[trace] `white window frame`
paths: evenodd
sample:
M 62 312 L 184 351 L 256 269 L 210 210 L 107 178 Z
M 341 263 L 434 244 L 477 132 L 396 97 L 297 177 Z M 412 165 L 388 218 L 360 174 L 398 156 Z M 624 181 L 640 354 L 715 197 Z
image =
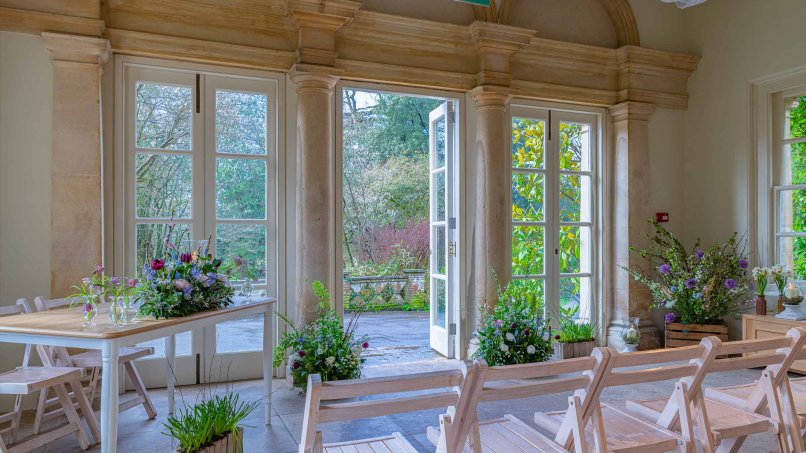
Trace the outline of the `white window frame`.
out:
M 575 122 L 574 118 L 592 125 L 592 145 L 590 171 L 573 172 L 590 176 L 592 193 L 590 222 L 570 222 L 575 225 L 589 226 L 591 233 L 591 271 L 571 274 L 560 273 L 559 262 L 550 251 L 554 248 L 559 248 L 559 244 L 552 245 L 555 241 L 549 242 L 550 229 L 559 234 L 561 224 L 570 224 L 559 220 L 559 196 L 553 197 L 551 202 L 545 202 L 543 222 L 514 222 L 509 209 L 510 222 L 509 249 L 511 254 L 512 227 L 523 224 L 544 226 L 544 267 L 542 275 L 512 275 L 513 279 L 544 278 L 544 304 L 546 315 L 550 317 L 554 327 L 558 327 L 559 321 L 553 313 L 559 313 L 560 278 L 578 277 L 590 277 L 591 286 L 590 295 L 590 320 L 597 329 L 597 338 L 605 340 L 607 326 L 602 323 L 606 318 L 605 296 L 606 266 L 602 265 L 608 260 L 609 250 L 605 245 L 603 227 L 609 220 L 605 203 L 609 178 L 607 172 L 609 166 L 605 150 L 607 142 L 606 113 L 603 109 L 554 103 L 519 100 L 513 100 L 510 106 L 507 125 L 509 133 L 507 156 L 509 163 L 510 185 L 513 172 L 523 172 L 522 168 L 514 168 L 511 161 L 511 131 L 513 118 L 532 118 L 546 121 L 546 134 L 551 126 L 557 133 L 559 121 Z M 544 174 L 544 196 L 548 197 L 551 191 L 548 186 L 559 186 L 559 176 L 565 172 L 559 170 L 559 163 L 547 154 L 544 158 L 544 170 L 538 173 Z M 549 118 L 548 111 L 561 113 L 562 117 Z M 511 189 L 507 199 L 510 207 L 512 203 Z M 555 162 L 557 169 L 549 169 Z
M 779 262 L 779 238 L 806 235 L 798 233 L 779 233 L 779 205 L 778 194 L 783 190 L 806 188 L 806 186 L 781 185 L 783 154 L 785 145 L 793 141 L 784 139 L 784 99 L 798 94 L 806 94 L 806 66 L 800 67 L 750 81 L 748 85 L 749 137 L 749 187 L 748 206 L 749 218 L 756 220 L 749 223 L 748 245 L 752 266 L 768 266 Z M 768 295 L 776 295 L 773 284 L 767 288 Z
M 135 151 L 129 143 L 132 130 L 126 131 L 130 126 L 127 121 L 127 91 L 131 84 L 127 79 L 128 68 L 139 68 L 183 74 L 204 74 L 199 85 L 193 88 L 193 95 L 200 89 L 202 118 L 197 121 L 194 114 L 192 152 L 185 151 L 186 155 L 193 155 L 193 190 L 192 222 L 194 231 L 205 231 L 218 223 L 255 223 L 251 221 L 220 221 L 215 218 L 215 184 L 215 158 L 220 157 L 245 157 L 238 154 L 214 153 L 214 131 L 206 131 L 216 119 L 210 117 L 213 106 L 205 105 L 205 95 L 209 96 L 204 85 L 205 77 L 224 83 L 215 86 L 226 89 L 235 85 L 224 86 L 229 81 L 242 80 L 246 91 L 257 82 L 272 86 L 267 93 L 271 107 L 268 125 L 267 155 L 263 156 L 246 156 L 246 158 L 265 160 L 267 164 L 267 209 L 265 222 L 267 229 L 267 264 L 270 268 L 264 285 L 254 285 L 258 289 L 266 289 L 268 295 L 278 299 L 278 312 L 287 313 L 286 282 L 287 252 L 285 208 L 286 204 L 286 138 L 285 75 L 265 71 L 249 70 L 118 55 L 115 60 L 114 152 L 111 161 L 104 163 L 105 169 L 114 175 L 112 187 L 106 187 L 105 208 L 113 211 L 113 223 L 105 227 L 105 234 L 112 237 L 113 253 L 107 264 L 113 273 L 139 276 L 139 269 L 135 269 L 135 251 L 134 222 L 143 222 L 133 218 L 134 210 L 133 196 L 134 184 L 129 170 L 133 164 Z M 206 382 L 205 369 L 211 369 L 214 360 L 227 360 L 229 354 L 215 355 L 216 337 L 199 332 L 193 338 L 193 351 L 199 351 L 201 357 L 187 356 L 177 358 L 177 373 L 182 373 L 181 367 L 195 367 L 196 381 Z M 256 373 L 262 374 L 261 360 L 245 360 L 243 366 L 237 365 L 226 379 L 245 379 Z M 164 386 L 164 377 L 148 379 L 143 369 L 147 386 Z M 164 362 L 157 359 L 154 367 L 144 366 L 158 370 L 164 369 Z M 275 324 L 272 345 L 276 343 L 279 333 Z M 245 356 L 251 352 L 235 352 Z M 213 182 L 204 186 L 204 180 Z

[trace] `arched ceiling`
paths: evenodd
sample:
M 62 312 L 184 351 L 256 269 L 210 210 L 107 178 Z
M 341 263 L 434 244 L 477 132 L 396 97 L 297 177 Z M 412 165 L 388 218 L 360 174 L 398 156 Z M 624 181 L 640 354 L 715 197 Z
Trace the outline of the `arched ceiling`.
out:
M 467 25 L 476 20 L 500 23 L 537 31 L 537 37 L 611 48 L 615 48 L 627 45 L 640 45 L 636 23 L 628 0 L 493 0 L 489 8 L 474 6 L 454 0 L 364 0 L 362 9 L 367 10 L 439 22 L 461 25 Z

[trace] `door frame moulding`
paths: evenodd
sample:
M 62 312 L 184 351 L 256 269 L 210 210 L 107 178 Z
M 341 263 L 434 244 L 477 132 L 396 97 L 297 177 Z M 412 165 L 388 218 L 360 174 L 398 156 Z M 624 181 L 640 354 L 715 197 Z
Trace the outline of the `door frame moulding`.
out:
M 334 257 L 335 281 L 339 283 L 339 289 L 333 296 L 338 314 L 343 317 L 344 307 L 342 282 L 343 274 L 343 247 L 341 238 L 343 237 L 343 217 L 339 198 L 342 192 L 343 165 L 342 152 L 342 117 L 341 112 L 342 94 L 344 89 L 355 89 L 397 95 L 435 98 L 454 102 L 456 116 L 455 143 L 458 148 L 455 152 L 454 172 L 456 177 L 455 189 L 458 194 L 464 194 L 467 182 L 466 168 L 467 154 L 466 144 L 467 118 L 467 105 L 464 94 L 449 91 L 346 80 L 340 80 L 335 87 L 334 121 L 334 196 L 336 200 L 334 222 L 336 240 Z M 465 225 L 472 224 L 472 219 L 466 221 L 466 196 L 459 196 L 456 210 L 458 245 L 456 250 L 457 272 L 454 277 L 456 292 L 454 296 L 455 304 L 453 318 L 457 328 L 454 340 L 455 358 L 463 359 L 466 351 L 465 346 L 470 339 L 471 328 L 466 326 L 467 310 L 473 308 L 468 305 L 468 287 L 464 284 L 469 276 L 470 269 L 464 261 L 464 254 L 469 252 Z

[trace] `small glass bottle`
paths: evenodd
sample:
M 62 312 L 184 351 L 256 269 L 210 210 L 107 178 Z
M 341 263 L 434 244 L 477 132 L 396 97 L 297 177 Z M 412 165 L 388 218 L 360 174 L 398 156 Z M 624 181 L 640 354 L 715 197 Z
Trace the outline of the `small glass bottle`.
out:
M 632 317 L 625 320 L 622 332 L 622 338 L 624 342 L 624 348 L 621 352 L 636 352 L 638 344 L 640 341 L 640 332 L 639 327 L 640 319 L 637 317 Z

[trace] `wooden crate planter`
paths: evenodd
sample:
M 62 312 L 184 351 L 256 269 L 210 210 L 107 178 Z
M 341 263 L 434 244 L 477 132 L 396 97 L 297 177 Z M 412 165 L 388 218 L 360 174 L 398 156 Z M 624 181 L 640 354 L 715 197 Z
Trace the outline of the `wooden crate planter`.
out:
M 728 341 L 728 327 L 724 325 L 707 325 L 693 324 L 667 323 L 665 330 L 665 348 L 671 348 L 689 346 L 699 344 L 700 340 L 706 337 L 715 336 L 719 338 L 723 341 Z
M 589 356 L 592 352 L 595 345 L 595 340 L 571 343 L 555 342 L 553 344 L 555 358 L 562 360 L 572 358 Z
M 212 444 L 199 450 L 199 453 L 243 453 L 243 428 L 239 427 L 237 439 L 232 433 L 225 437 L 220 439 Z M 182 453 L 179 449 L 175 453 Z

